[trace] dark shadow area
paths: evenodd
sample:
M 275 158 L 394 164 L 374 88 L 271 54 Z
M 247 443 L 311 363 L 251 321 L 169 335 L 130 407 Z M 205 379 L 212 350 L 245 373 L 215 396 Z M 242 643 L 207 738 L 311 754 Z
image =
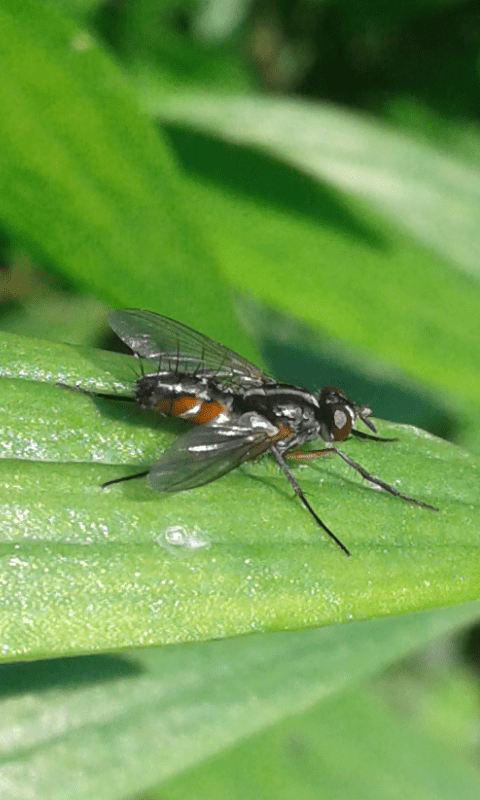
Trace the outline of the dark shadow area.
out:
M 410 12 L 398 13 L 393 3 L 389 14 L 388 4 L 366 4 L 360 17 L 354 3 L 350 9 L 342 2 L 327 4 L 320 20 L 306 32 L 316 56 L 296 88 L 299 94 L 377 111 L 385 99 L 401 95 L 419 98 L 444 116 L 478 119 L 478 52 L 480 41 L 480 9 L 476 0 L 462 0 L 462 2 L 426 4 L 412 3 Z
M 357 370 L 338 355 L 311 351 L 266 338 L 260 345 L 265 358 L 272 367 L 273 373 L 281 379 L 314 391 L 325 385 L 334 385 L 344 390 L 348 397 L 357 403 L 365 403 L 371 407 L 375 417 L 401 423 L 411 424 L 427 430 L 436 435 L 446 439 L 454 438 L 457 428 L 455 420 L 444 407 L 427 394 L 403 387 L 387 379 L 374 378 Z
M 100 412 L 113 419 L 125 421 L 134 426 L 154 429 L 161 426 L 162 431 L 178 436 L 190 429 L 191 424 L 184 420 L 172 417 L 167 417 L 162 415 L 155 411 L 143 409 L 140 406 L 133 402 L 118 401 L 96 397 L 91 398 L 96 404 Z
M 95 346 L 102 350 L 116 352 L 132 356 L 132 350 L 114 333 L 108 328 L 106 323 L 105 328 L 98 338 Z M 140 367 L 134 377 L 140 377 L 141 374 Z
M 138 664 L 120 656 L 106 654 L 21 662 L 0 665 L 0 697 L 5 698 L 29 692 L 39 692 L 59 688 L 73 688 L 109 681 L 122 679 L 139 675 L 145 671 Z
M 142 409 L 132 398 L 128 398 L 121 395 L 104 397 L 87 391 L 78 390 L 75 386 L 57 385 L 56 390 L 70 391 L 85 395 L 95 403 L 100 413 L 114 420 L 124 421 L 133 426 L 148 428 L 155 428 L 161 425 L 163 430 L 174 435 L 180 435 L 189 429 L 190 425 L 184 420 L 171 417 L 166 417 L 153 410 Z
M 207 134 L 171 124 L 162 126 L 179 161 L 184 170 L 199 178 L 203 183 L 213 184 L 237 197 L 253 198 L 262 206 L 269 206 L 292 215 L 299 215 L 328 226 L 355 240 L 359 240 L 374 249 L 386 249 L 386 243 L 373 231 L 359 220 L 346 205 L 341 193 L 317 178 L 312 178 L 266 152 L 236 143 L 232 144 Z
M 459 424 L 449 409 L 435 399 L 433 394 L 402 379 L 385 371 L 381 373 L 381 364 L 376 363 L 374 357 L 370 358 L 371 363 L 362 368 L 361 354 L 354 351 L 350 353 L 347 346 L 315 331 L 303 323 L 251 298 L 237 295 L 236 302 L 240 317 L 244 319 L 256 342 L 268 367 L 268 372 L 279 380 L 316 392 L 326 385 L 334 385 L 342 389 L 350 400 L 370 406 L 375 417 L 396 422 L 415 425 L 445 439 L 454 440 L 459 431 Z
M 480 623 L 478 623 L 473 625 L 467 630 L 462 638 L 461 648 L 463 656 L 468 665 L 476 672 L 478 677 L 480 674 Z

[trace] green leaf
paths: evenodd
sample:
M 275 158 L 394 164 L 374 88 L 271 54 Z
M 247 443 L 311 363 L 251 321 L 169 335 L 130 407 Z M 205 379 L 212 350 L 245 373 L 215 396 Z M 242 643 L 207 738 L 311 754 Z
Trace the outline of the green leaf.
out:
M 0 463 L 1 541 L 1 580 L 8 593 L 2 624 L 2 655 L 10 659 L 206 639 L 256 631 L 302 628 L 462 602 L 479 598 L 478 500 L 479 460 L 417 429 L 381 423 L 381 433 L 400 437 L 398 442 L 384 444 L 355 440 L 345 444 L 345 452 L 399 489 L 439 507 L 438 513 L 411 505 L 363 484 L 358 474 L 333 457 L 296 470 L 299 481 L 319 514 L 353 551 L 349 560 L 321 532 L 293 495 L 283 475 L 269 458 L 248 464 L 213 483 L 189 492 L 159 496 L 141 479 L 101 490 L 101 482 L 147 468 L 186 425 L 143 412 L 130 403 L 103 401 L 54 385 L 57 379 L 72 385 L 79 381 L 94 390 L 132 393 L 136 360 L 129 357 L 5 336 L 1 361 L 1 393 L 0 438 L 4 460 Z
M 417 646 L 478 617 L 478 603 L 464 606 L 314 631 L 266 635 L 147 651 L 127 658 L 95 657 L 6 665 L 2 669 L 2 698 L 0 702 L 0 782 L 3 800 L 28 800 L 34 790 L 36 800 L 58 800 L 65 797 L 65 785 L 72 800 L 113 800 L 139 795 L 157 783 L 175 775 L 234 744 L 357 683 Z
M 327 180 L 342 190 L 367 200 L 414 235 L 421 242 L 478 280 L 480 237 L 476 220 L 480 211 L 480 178 L 477 171 L 459 159 L 448 156 L 426 143 L 420 142 L 365 116 L 328 105 L 294 99 L 255 97 L 249 96 L 181 95 L 156 98 L 151 88 L 143 91 L 144 103 L 151 113 L 157 113 L 163 119 L 186 123 L 220 135 L 232 143 L 256 146 L 283 159 L 322 181 Z
M 476 277 L 480 244 L 476 221 L 480 212 L 480 182 L 474 170 L 427 146 L 388 130 L 378 123 L 318 104 L 309 104 L 296 100 L 192 96 L 166 97 L 154 91 L 144 99 L 146 107 L 163 119 L 191 126 L 188 132 L 171 129 L 171 139 L 191 178 L 191 193 L 205 210 L 204 221 L 210 240 L 235 285 L 289 315 L 300 318 L 320 334 L 358 348 L 359 359 L 374 357 L 403 371 L 406 378 L 431 389 L 449 408 L 457 429 L 478 429 L 474 411 L 480 398 L 479 362 L 480 356 L 480 283 L 458 270 L 458 265 Z M 430 246 L 430 252 L 399 231 L 392 220 Z M 191 131 L 192 127 L 224 138 L 227 143 Z M 332 184 L 348 191 L 346 195 L 333 189 Z M 381 211 L 375 214 L 364 200 Z
M 248 797 L 274 796 L 278 800 L 289 800 L 300 796 L 306 800 L 361 800 L 396 800 L 400 797 L 423 800 L 427 797 L 437 800 L 476 800 L 480 791 L 478 772 L 445 747 L 441 747 L 416 731 L 359 687 L 343 694 L 252 738 L 238 747 L 163 785 L 157 796 L 175 800 L 193 796 L 198 800 L 214 796 L 230 800 Z
M 228 291 L 196 225 L 192 207 L 170 151 L 160 135 L 140 111 L 122 73 L 90 35 L 49 3 L 5 1 L 0 8 L 0 103 L 3 111 L 0 117 L 0 217 L 7 231 L 80 285 L 85 286 L 112 305 L 147 307 L 185 318 L 186 305 L 190 322 L 209 327 L 212 334 L 224 341 L 234 326 Z M 248 349 L 246 337 L 238 330 L 238 340 Z

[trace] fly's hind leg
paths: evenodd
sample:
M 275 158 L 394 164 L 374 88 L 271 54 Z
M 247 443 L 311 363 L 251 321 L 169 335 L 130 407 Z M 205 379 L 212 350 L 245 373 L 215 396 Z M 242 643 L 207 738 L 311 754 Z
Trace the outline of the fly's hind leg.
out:
M 98 391 L 87 389 L 77 385 L 72 385 L 57 381 L 55 385 L 69 390 L 78 392 L 92 397 L 96 397 L 102 399 L 132 402 L 136 402 L 134 395 L 122 395 L 110 393 L 96 392 Z
M 89 390 L 79 386 L 73 386 L 59 381 L 55 385 L 93 397 L 107 400 L 111 400 L 132 402 L 136 402 L 135 397 L 131 396 L 99 392 Z M 101 484 L 101 489 L 114 484 L 133 479 L 140 478 L 148 475 L 149 470 L 118 478 L 107 481 Z

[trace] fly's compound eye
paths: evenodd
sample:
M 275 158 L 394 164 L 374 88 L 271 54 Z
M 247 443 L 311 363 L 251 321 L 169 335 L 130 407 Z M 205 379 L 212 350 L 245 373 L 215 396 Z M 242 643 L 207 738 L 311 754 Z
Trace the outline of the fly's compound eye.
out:
M 342 441 L 348 437 L 352 427 L 352 419 L 345 406 L 339 405 L 332 407 L 332 433 L 334 441 Z
M 320 436 L 325 441 L 342 441 L 346 439 L 350 433 L 356 416 L 353 405 L 348 401 L 343 391 L 334 386 L 327 386 L 322 389 L 319 396 L 319 410 L 317 419 L 320 423 Z

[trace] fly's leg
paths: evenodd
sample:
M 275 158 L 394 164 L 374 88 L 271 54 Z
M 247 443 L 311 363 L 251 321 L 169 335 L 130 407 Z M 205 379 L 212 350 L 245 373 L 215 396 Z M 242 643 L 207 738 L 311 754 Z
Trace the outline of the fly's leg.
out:
M 439 509 L 429 504 L 407 495 L 399 491 L 389 484 L 372 475 L 351 458 L 336 448 L 332 447 L 331 450 L 340 456 L 346 463 L 357 471 L 363 478 L 380 487 L 391 494 L 421 507 L 427 508 L 434 511 L 438 511 Z
M 149 474 L 149 470 L 146 470 L 139 473 L 131 474 L 127 476 L 122 477 L 110 480 L 101 484 L 100 486 L 102 489 L 108 486 L 130 480 L 144 477 Z
M 125 396 L 98 392 L 86 389 L 82 387 L 65 384 L 58 381 L 56 385 L 61 386 L 70 390 L 79 392 L 90 396 L 108 400 L 127 401 L 135 402 L 135 398 L 131 396 Z M 101 484 L 101 488 L 114 484 L 133 479 L 144 477 L 148 474 L 149 470 L 142 472 L 114 479 L 108 481 Z
M 350 432 L 351 435 L 356 437 L 362 439 L 373 441 L 384 442 L 394 442 L 399 440 L 396 437 L 392 438 L 388 438 L 369 434 L 360 430 L 352 429 Z
M 348 549 L 343 543 L 328 527 L 319 517 L 313 509 L 295 478 L 288 468 L 284 458 L 278 450 L 276 446 L 272 445 L 270 449 L 295 492 L 299 499 L 322 529 L 328 534 L 347 556 L 351 555 Z M 318 454 L 322 454 L 322 451 L 318 451 Z
M 136 402 L 135 396 L 130 395 L 123 395 L 108 393 L 104 393 L 91 390 L 78 386 L 74 386 L 58 381 L 55 385 L 93 397 L 110 400 L 133 402 Z
M 329 447 L 320 449 L 303 451 L 297 450 L 287 451 L 284 455 L 286 459 L 293 460 L 307 460 L 312 459 L 323 456 L 327 456 L 331 454 L 336 452 L 334 448 Z
M 302 460 L 314 458 L 332 453 L 339 455 L 345 462 L 359 473 L 363 478 L 380 487 L 389 493 L 406 501 L 438 512 L 438 508 L 403 493 L 399 491 L 389 484 L 376 477 L 371 474 L 355 461 L 335 447 L 330 447 L 319 450 L 301 451 L 291 451 L 285 454 L 285 457 L 292 460 Z

